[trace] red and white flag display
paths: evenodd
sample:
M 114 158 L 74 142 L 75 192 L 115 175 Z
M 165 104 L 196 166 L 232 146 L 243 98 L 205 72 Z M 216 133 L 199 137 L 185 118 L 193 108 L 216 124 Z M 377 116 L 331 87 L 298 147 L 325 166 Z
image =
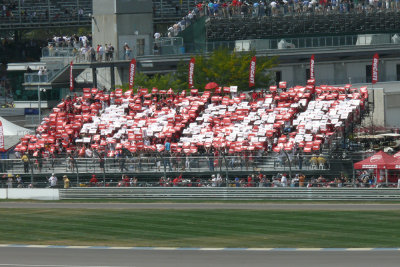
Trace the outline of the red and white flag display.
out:
M 73 61 L 71 61 L 70 64 L 70 91 L 73 91 L 74 89 L 74 85 L 73 70 Z
M 249 75 L 249 87 L 254 87 L 255 85 L 255 80 L 256 64 L 256 58 L 255 56 L 253 57 L 252 58 L 250 62 Z
M 2 122 L 0 120 L 0 151 L 4 151 L 4 134 Z
M 372 69 L 372 84 L 376 84 L 374 83 L 378 82 L 378 69 L 379 57 L 378 53 L 375 53 L 374 58 L 373 56 Z
M 309 79 L 315 79 L 314 64 L 315 60 L 314 59 L 314 55 L 312 55 L 310 61 L 310 75 Z
M 129 74 L 129 89 L 133 89 L 135 76 L 136 68 L 136 60 L 134 59 L 132 59 L 130 63 Z
M 188 79 L 188 85 L 189 89 L 193 87 L 194 85 L 194 74 L 195 62 L 195 58 L 191 58 L 190 62 L 189 62 Z

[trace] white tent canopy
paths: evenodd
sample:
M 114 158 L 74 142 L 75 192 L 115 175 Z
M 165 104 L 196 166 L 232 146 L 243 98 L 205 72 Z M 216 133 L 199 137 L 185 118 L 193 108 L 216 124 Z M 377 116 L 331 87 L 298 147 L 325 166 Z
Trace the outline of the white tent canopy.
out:
M 29 134 L 33 133 L 33 131 L 23 127 L 17 125 L 7 120 L 0 116 L 0 120 L 2 123 L 3 127 L 5 148 L 6 150 L 15 145 L 18 143 L 20 138 L 27 134 Z

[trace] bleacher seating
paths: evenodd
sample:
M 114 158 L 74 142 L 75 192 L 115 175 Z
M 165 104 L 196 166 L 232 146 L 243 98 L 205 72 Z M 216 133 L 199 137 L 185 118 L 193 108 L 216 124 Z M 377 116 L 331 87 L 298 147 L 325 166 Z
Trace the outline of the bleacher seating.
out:
M 397 33 L 400 29 L 400 12 L 394 11 L 388 11 L 380 13 L 364 13 L 334 14 L 315 14 L 311 15 L 309 14 L 293 15 L 281 17 L 244 18 L 236 17 L 231 18 L 215 17 L 210 17 L 206 24 L 206 37 L 208 41 L 229 41 L 255 39 L 279 38 L 284 37 L 342 35 L 348 35 L 372 33 Z
M 91 23 L 91 19 L 88 15 L 92 13 L 92 0 L 80 0 L 78 5 L 76 0 L 64 0 L 60 1 L 56 0 L 50 0 L 49 4 L 47 0 L 25 0 L 19 8 L 18 4 L 7 6 L 8 10 L 4 16 L 0 16 L 0 23 L 1 27 L 12 27 L 16 25 L 22 25 L 29 24 L 33 25 L 37 23 L 45 23 L 49 24 L 60 23 L 68 24 L 68 22 L 77 21 L 84 23 Z M 78 10 L 83 9 L 83 15 L 78 16 Z
M 193 0 L 187 0 L 183 1 L 177 0 L 153 0 L 153 3 L 154 17 L 156 20 L 165 18 L 180 19 L 193 9 L 195 5 L 195 1 Z
M 167 91 L 154 88 L 150 93 L 147 89 L 141 89 L 136 95 L 130 90 L 124 93 L 119 89 L 109 94 L 95 89 L 85 89 L 83 96 L 67 99 L 58 105 L 37 129 L 37 135 L 26 135 L 15 149 L 36 156 L 41 153 L 45 156 L 58 151 L 58 153 L 79 151 L 79 156 L 84 156 L 86 148 L 90 148 L 109 157 L 113 157 L 124 149 L 134 152 L 145 151 L 161 152 L 166 149 L 165 145 L 167 141 L 171 143 L 171 152 L 189 154 L 200 152 L 210 149 L 215 152 L 221 148 L 228 153 L 237 153 L 249 151 L 265 151 L 269 148 L 276 152 L 296 150 L 303 147 L 304 153 L 319 153 L 323 145 L 329 145 L 334 136 L 342 134 L 343 128 L 358 120 L 368 97 L 367 88 L 352 88 L 350 84 L 344 87 L 314 86 L 311 81 L 307 86 L 298 86 L 286 89 L 286 83 L 280 83 L 279 89 L 272 85 L 268 93 L 231 94 L 228 88 L 219 88 L 214 92 L 206 91 L 199 97 L 197 89 L 192 89 L 188 97 L 184 91 L 177 95 L 171 89 Z

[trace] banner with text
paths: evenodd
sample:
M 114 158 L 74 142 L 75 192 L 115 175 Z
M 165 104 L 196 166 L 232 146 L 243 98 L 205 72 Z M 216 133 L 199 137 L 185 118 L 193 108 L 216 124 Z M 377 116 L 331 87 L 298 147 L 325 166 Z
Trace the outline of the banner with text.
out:
M 310 75 L 309 79 L 315 79 L 314 64 L 315 60 L 314 59 L 314 55 L 312 55 L 310 61 Z
M 374 83 L 378 82 L 378 69 L 379 57 L 378 53 L 375 53 L 374 58 L 373 56 L 372 69 L 372 84 L 376 84 Z
M 135 76 L 136 68 L 136 60 L 134 59 L 132 59 L 130 63 L 129 74 L 129 89 L 133 89 Z
M 255 56 L 253 57 L 252 58 L 250 62 L 249 75 L 249 87 L 254 87 L 255 85 L 255 80 L 256 64 L 256 58 Z
M 73 70 L 73 61 L 71 61 L 70 64 L 70 91 L 73 91 L 74 89 L 74 85 Z
M 188 80 L 188 86 L 190 90 L 194 85 L 194 74 L 195 62 L 195 58 L 191 58 L 190 62 L 189 63 Z

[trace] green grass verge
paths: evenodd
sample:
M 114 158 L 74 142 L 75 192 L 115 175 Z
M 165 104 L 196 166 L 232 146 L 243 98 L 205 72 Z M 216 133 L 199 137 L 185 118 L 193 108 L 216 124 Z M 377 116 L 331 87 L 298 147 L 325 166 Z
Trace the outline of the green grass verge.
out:
M 400 211 L 349 212 L 337 211 L 290 211 L 218 210 L 214 211 L 204 210 L 97 210 L 75 209 L 0 209 L 0 243 L 7 244 L 40 244 L 63 245 L 128 246 L 204 247 L 388 247 L 400 247 Z

